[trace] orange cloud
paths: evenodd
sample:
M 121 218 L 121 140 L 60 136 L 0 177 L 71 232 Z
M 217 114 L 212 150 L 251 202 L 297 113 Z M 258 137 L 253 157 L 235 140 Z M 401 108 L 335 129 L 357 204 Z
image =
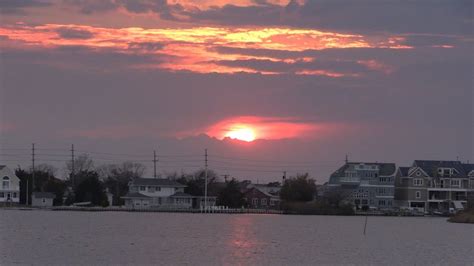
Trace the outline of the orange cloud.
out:
M 167 0 L 168 4 L 178 4 L 184 7 L 185 9 L 190 10 L 197 8 L 202 9 L 208 9 L 214 7 L 222 7 L 226 5 L 231 4 L 236 6 L 240 6 L 244 7 L 253 6 L 256 4 L 254 0 L 231 0 L 233 1 L 225 0 Z M 268 3 L 281 6 L 285 6 L 289 4 L 292 0 L 267 0 Z
M 345 34 L 307 29 L 284 28 L 280 27 L 248 28 L 214 27 L 168 28 L 146 29 L 137 27 L 121 28 L 110 28 L 76 25 L 49 24 L 34 26 L 19 24 L 13 27 L 0 27 L 0 36 L 6 36 L 10 42 L 22 43 L 24 47 L 54 48 L 64 46 L 83 46 L 92 49 L 110 48 L 122 53 L 134 54 L 139 53 L 151 56 L 170 56 L 167 61 L 154 64 L 131 65 L 130 67 L 143 68 L 157 68 L 172 71 L 190 71 L 200 73 L 234 73 L 241 72 L 265 74 L 280 74 L 277 72 L 256 70 L 250 67 L 234 66 L 225 66 L 215 63 L 221 61 L 245 60 L 256 59 L 291 64 L 303 59 L 299 58 L 281 58 L 266 56 L 231 54 L 220 53 L 214 48 L 223 47 L 250 49 L 264 49 L 299 52 L 310 49 L 315 50 L 338 48 L 410 48 L 403 45 L 404 38 L 400 37 L 378 38 L 371 38 L 361 35 Z M 351 74 L 323 71 L 300 70 L 295 73 L 303 75 L 321 75 L 336 78 L 344 76 L 355 76 Z M 384 67 L 373 62 L 360 62 L 370 68 L 377 68 Z M 304 62 L 311 62 L 313 58 L 303 58 Z M 157 49 L 149 49 L 150 45 Z M 158 44 L 154 46 L 149 44 Z
M 368 69 L 385 73 L 386 74 L 390 74 L 394 72 L 395 70 L 396 69 L 392 66 L 384 64 L 376 60 L 360 60 L 356 62 L 367 67 Z

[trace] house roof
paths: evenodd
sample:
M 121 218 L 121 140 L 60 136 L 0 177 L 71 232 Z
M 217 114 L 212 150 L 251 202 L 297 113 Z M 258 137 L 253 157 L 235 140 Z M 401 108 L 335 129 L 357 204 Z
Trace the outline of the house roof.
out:
M 181 192 L 176 192 L 176 193 L 170 196 L 171 197 L 193 197 L 193 196 L 187 193 Z
M 362 164 L 367 165 L 377 165 L 379 168 L 379 175 L 383 176 L 387 176 L 392 175 L 396 172 L 396 167 L 395 163 L 381 163 L 375 162 L 376 163 L 367 162 L 349 162 L 347 163 L 346 163 L 333 173 L 332 172 L 331 177 L 338 177 L 343 176 L 345 171 L 350 167 L 354 167 L 354 166 Z
M 472 171 L 474 171 L 474 164 L 473 164 L 465 163 L 467 164 L 463 164 L 463 168 L 465 169 L 466 174 L 468 174 Z
M 467 175 L 466 171 L 463 165 L 460 161 L 449 161 L 429 160 L 415 160 L 413 166 L 418 167 L 419 167 L 428 174 L 428 175 L 433 177 L 438 175 L 438 168 L 454 168 L 457 172 L 451 177 L 462 177 Z
M 178 187 L 186 187 L 186 186 L 173 180 L 169 179 L 149 178 L 138 178 L 134 180 L 131 182 L 135 185 L 148 186 L 159 186 Z
M 245 193 L 247 193 L 253 190 L 257 191 L 262 194 L 268 197 L 273 198 L 279 198 L 278 196 L 274 195 L 273 195 L 262 190 L 256 187 L 252 187 L 248 189 Z
M 406 177 L 408 176 L 408 174 L 410 167 L 399 167 L 399 169 L 401 176 Z
M 48 192 L 34 192 L 32 193 L 33 197 L 38 198 L 43 198 L 52 199 L 56 198 L 56 195 L 52 193 Z
M 152 198 L 150 197 L 137 192 L 130 192 L 128 193 L 124 196 L 121 198 Z

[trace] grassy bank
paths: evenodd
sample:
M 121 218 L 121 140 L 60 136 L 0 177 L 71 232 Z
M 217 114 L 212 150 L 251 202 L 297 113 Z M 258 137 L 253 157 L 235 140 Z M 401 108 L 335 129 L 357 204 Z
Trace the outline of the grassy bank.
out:
M 468 210 L 460 212 L 453 216 L 448 219 L 449 222 L 460 223 L 469 223 L 474 224 L 474 209 L 470 209 L 472 210 Z

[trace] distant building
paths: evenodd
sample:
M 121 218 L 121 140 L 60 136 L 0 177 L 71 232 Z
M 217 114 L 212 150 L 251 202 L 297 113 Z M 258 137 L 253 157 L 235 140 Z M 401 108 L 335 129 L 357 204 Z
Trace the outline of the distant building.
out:
M 55 194 L 47 192 L 33 192 L 31 198 L 32 196 L 32 206 L 35 207 L 51 207 L 53 206 L 53 202 L 56 196 L 55 195 Z
M 410 208 L 425 212 L 439 211 L 440 212 L 448 212 L 452 209 L 459 210 L 464 209 L 467 205 L 468 199 L 472 194 L 474 190 L 474 168 L 473 164 L 465 164 L 459 161 L 415 160 L 411 167 L 400 167 L 397 172 L 396 179 L 396 193 L 395 193 L 397 204 L 401 208 Z
M 395 163 L 389 163 L 351 162 L 347 162 L 331 175 L 326 187 L 324 190 L 328 191 L 332 189 L 337 189 L 344 192 L 348 195 L 346 201 L 352 204 L 357 208 L 367 208 L 383 210 L 389 210 L 394 208 L 394 184 L 396 169 Z
M 269 193 L 267 188 L 266 190 L 264 186 L 252 186 L 244 192 L 244 198 L 249 208 L 260 209 L 280 209 L 280 204 L 279 191 L 278 189 L 278 193 Z
M 1 181 L 0 192 L 0 205 L 19 204 L 20 192 L 20 179 L 16 176 L 14 172 L 4 165 L 0 165 L 0 177 Z
M 194 197 L 184 192 L 185 185 L 179 183 L 173 180 L 167 179 L 141 178 L 137 178 L 129 183 L 129 193 L 122 198 L 125 200 L 125 206 L 129 207 L 148 208 L 192 208 L 193 200 Z

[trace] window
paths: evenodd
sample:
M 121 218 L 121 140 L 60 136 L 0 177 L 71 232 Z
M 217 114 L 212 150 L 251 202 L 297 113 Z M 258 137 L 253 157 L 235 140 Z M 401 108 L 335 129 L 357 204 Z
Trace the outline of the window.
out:
M 146 186 L 140 186 L 140 191 L 145 191 L 146 190 Z
M 385 200 L 379 200 L 379 206 L 385 206 Z
M 454 179 L 456 180 L 451 180 L 451 186 L 454 187 L 460 187 L 460 180 L 458 180 Z
M 10 180 L 8 176 L 4 176 L 2 182 L 2 188 L 5 189 L 9 189 Z
M 415 193 L 415 197 L 418 199 L 422 198 L 421 197 L 421 192 L 420 191 L 416 191 Z
M 47 201 L 43 198 L 42 201 L 44 203 Z
M 362 201 L 362 205 L 367 205 L 368 204 L 368 200 L 364 199 Z
M 15 191 L 13 194 L 13 198 L 17 198 L 17 193 Z
M 0 192 L 0 198 L 4 198 L 4 192 Z
M 161 191 L 161 187 L 157 186 L 156 188 L 155 186 L 155 191 Z
M 155 188 L 152 186 L 148 186 L 148 192 L 155 192 Z
M 421 176 L 421 172 L 417 171 L 416 174 L 416 176 Z
M 422 186 L 423 184 L 423 179 L 414 179 L 413 182 L 414 186 Z
M 270 205 L 273 206 L 275 205 L 275 201 L 271 199 L 270 201 Z
M 253 198 L 252 201 L 252 205 L 256 206 L 257 204 L 258 206 L 258 198 Z
M 267 205 L 267 199 L 263 198 L 261 200 L 261 205 Z

